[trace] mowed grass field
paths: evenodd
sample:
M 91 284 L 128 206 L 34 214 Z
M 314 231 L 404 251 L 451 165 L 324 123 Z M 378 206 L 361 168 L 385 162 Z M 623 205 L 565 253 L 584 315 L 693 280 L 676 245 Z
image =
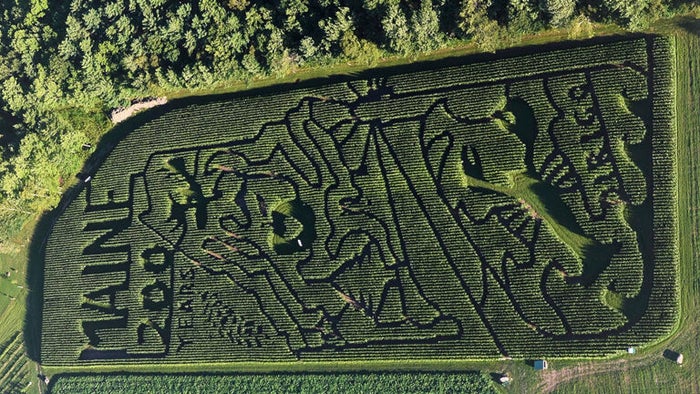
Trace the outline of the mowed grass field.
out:
M 677 35 L 677 69 L 679 149 L 679 216 L 681 261 L 680 270 L 682 317 L 678 331 L 668 340 L 644 350 L 638 355 L 611 360 L 590 362 L 556 361 L 550 364 L 550 370 L 544 373 L 537 373 L 524 361 L 511 361 L 476 363 L 455 363 L 450 367 L 436 363 L 435 368 L 456 370 L 474 368 L 488 372 L 509 371 L 516 380 L 506 392 L 545 392 L 549 391 L 575 393 L 606 392 L 699 392 L 697 364 L 700 360 L 694 350 L 700 348 L 699 330 L 700 274 L 698 235 L 700 218 L 700 108 L 700 25 L 686 25 L 687 31 Z M 0 273 L 4 274 L 13 268 L 10 278 L 1 278 L 0 285 L 0 308 L 0 355 L 8 343 L 22 330 L 27 292 L 25 270 L 26 248 L 9 248 L 0 250 Z M 20 374 L 12 374 L 13 381 L 34 382 L 25 392 L 39 392 L 35 363 L 27 362 L 20 367 Z M 681 368 L 661 355 L 666 348 L 684 353 L 685 364 Z M 28 247 L 33 228 L 30 222 L 17 239 L 16 244 Z M 4 379 L 0 385 L 0 392 L 8 391 Z M 60 369 L 49 369 L 49 373 L 60 373 Z M 410 380 L 413 373 L 400 375 Z M 0 361 L 4 366 L 7 361 L 4 356 Z M 391 364 L 382 368 L 391 369 Z

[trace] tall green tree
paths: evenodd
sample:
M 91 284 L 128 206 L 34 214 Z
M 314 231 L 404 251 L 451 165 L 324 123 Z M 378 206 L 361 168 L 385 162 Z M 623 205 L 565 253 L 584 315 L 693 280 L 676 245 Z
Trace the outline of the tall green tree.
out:
M 487 11 L 488 3 L 482 0 L 464 0 L 460 12 L 460 21 L 459 26 L 464 34 L 468 37 L 482 50 L 486 52 L 495 52 L 502 39 L 503 31 L 496 21 L 489 18 Z
M 399 3 L 395 1 L 388 4 L 385 17 L 382 20 L 382 25 L 387 41 L 387 47 L 392 51 L 405 54 L 411 50 L 412 44 L 411 39 L 412 37 L 406 16 Z
M 415 49 L 421 52 L 426 52 L 436 49 L 440 44 L 442 40 L 442 34 L 440 31 L 440 24 L 438 15 L 433 5 L 432 0 L 421 0 L 420 7 L 411 17 L 411 26 L 414 38 L 414 43 Z
M 574 0 L 541 0 L 540 5 L 542 10 L 546 16 L 550 25 L 558 27 L 567 24 L 570 20 L 575 9 L 576 4 Z
M 618 17 L 621 23 L 634 30 L 640 29 L 644 27 L 648 24 L 648 20 L 650 7 L 650 0 L 603 0 L 602 4 L 610 15 Z

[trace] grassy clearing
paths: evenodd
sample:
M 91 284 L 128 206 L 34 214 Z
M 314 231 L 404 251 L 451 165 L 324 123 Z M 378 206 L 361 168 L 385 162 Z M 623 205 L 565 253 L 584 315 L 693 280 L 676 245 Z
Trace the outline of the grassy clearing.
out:
M 33 366 L 30 360 L 24 356 L 24 352 L 21 333 L 17 332 L 14 336 L 3 344 L 0 348 L 0 387 L 4 393 L 15 393 L 26 392 L 31 386 L 32 368 Z
M 586 237 L 580 227 L 556 192 L 553 187 L 535 178 L 532 174 L 521 173 L 512 176 L 513 187 L 498 186 L 479 179 L 466 176 L 466 184 L 473 186 L 490 190 L 514 197 L 519 199 L 532 215 L 544 218 L 546 222 L 552 226 L 559 239 L 563 240 L 568 245 L 580 256 L 586 256 L 588 251 L 598 244 L 593 240 Z
M 0 343 L 5 341 L 21 329 L 24 318 L 26 296 L 28 292 L 26 285 L 27 268 L 26 263 L 29 243 L 34 227 L 35 219 L 25 224 L 17 236 L 7 245 L 13 245 L 14 247 L 9 246 L 0 251 Z

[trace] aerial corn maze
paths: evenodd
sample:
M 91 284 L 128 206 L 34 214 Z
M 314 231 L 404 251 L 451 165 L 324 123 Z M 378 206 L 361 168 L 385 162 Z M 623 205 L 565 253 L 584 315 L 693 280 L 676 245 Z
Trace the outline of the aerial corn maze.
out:
M 388 73 L 307 88 L 289 87 L 198 104 L 176 105 L 141 123 L 120 140 L 63 207 L 45 247 L 41 361 L 50 365 L 165 363 L 465 359 L 555 357 L 602 357 L 657 341 L 672 330 L 678 315 L 673 55 L 671 38 L 643 36 L 546 50 L 534 54 L 493 57 L 487 61 L 401 73 Z

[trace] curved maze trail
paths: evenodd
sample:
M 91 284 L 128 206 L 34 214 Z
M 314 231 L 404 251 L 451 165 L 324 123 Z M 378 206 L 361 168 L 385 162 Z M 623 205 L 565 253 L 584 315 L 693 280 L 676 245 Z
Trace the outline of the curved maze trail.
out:
M 198 362 L 602 356 L 658 339 L 670 330 L 677 315 L 674 144 L 670 41 L 657 36 L 593 44 L 434 70 L 372 78 L 279 93 L 177 107 L 135 129 L 118 144 L 55 223 L 45 251 L 42 362 L 51 365 L 137 362 Z

